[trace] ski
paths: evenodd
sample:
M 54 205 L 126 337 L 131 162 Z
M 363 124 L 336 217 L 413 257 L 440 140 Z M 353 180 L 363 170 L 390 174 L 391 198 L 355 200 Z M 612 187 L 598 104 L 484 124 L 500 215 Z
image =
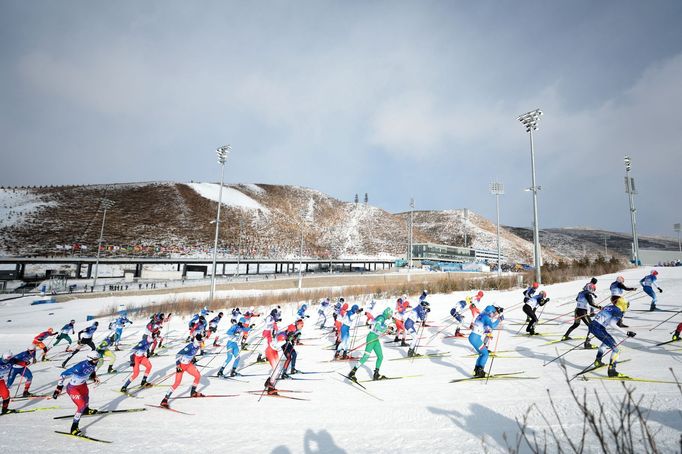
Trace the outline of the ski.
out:
M 442 338 L 444 339 L 455 339 L 459 338 L 464 339 L 468 339 L 468 335 L 457 336 L 455 335 L 447 335 Z
M 380 398 L 369 392 L 365 386 L 361 384 L 356 380 L 354 380 L 348 377 L 348 376 L 338 372 L 345 380 L 343 382 L 348 384 L 358 390 L 364 393 L 377 400 L 382 401 L 384 400 Z M 357 386 L 352 386 L 355 385 Z
M 326 360 L 322 362 L 343 362 L 356 361 L 360 359 L 360 357 L 354 357 L 342 358 L 338 357 L 340 358 L 335 358 L 331 360 Z
M 402 360 L 424 359 L 432 358 L 449 356 L 451 352 L 441 352 L 443 353 L 423 354 L 418 354 L 414 356 L 409 356 L 397 358 L 389 359 L 389 361 Z
M 411 378 L 423 376 L 421 374 L 419 375 L 400 376 L 384 377 L 378 380 L 362 380 L 357 382 L 360 383 L 366 383 L 382 381 L 387 380 L 395 380 L 407 378 Z
M 586 380 L 591 380 L 614 381 L 625 381 L 644 382 L 648 383 L 671 384 L 679 384 L 674 381 L 640 378 L 627 376 L 627 375 L 617 377 L 599 376 L 584 376 L 583 379 Z
M 587 338 L 583 336 L 582 337 L 578 337 L 563 339 L 562 337 L 562 339 L 550 341 L 543 344 L 540 345 L 543 346 L 551 345 L 572 340 L 584 340 Z
M 226 379 L 239 382 L 246 383 L 250 383 L 246 380 L 242 380 L 234 377 L 227 376 L 223 375 L 225 376 L 211 375 L 213 376 L 209 376 L 209 378 L 213 378 Z M 242 375 L 237 375 L 240 376 Z
M 489 376 L 483 377 L 469 377 L 451 380 L 449 383 L 456 383 L 466 381 L 502 379 L 535 379 L 539 378 L 537 377 L 518 376 L 526 371 L 517 371 L 519 372 L 501 373 L 497 374 L 493 374 Z
M 54 431 L 55 433 L 60 434 L 79 439 L 93 442 L 106 443 L 110 444 L 113 441 L 104 440 L 91 437 L 88 436 L 83 434 L 77 435 L 72 434 L 68 432 L 58 431 Z
M 60 407 L 56 406 L 51 406 L 53 407 L 43 407 L 28 409 L 10 409 L 6 412 L 5 413 L 1 413 L 0 416 L 11 414 L 28 413 L 38 411 L 40 411 L 57 409 Z
M 654 346 L 660 346 L 680 341 L 682 339 L 678 339 L 676 340 L 671 340 L 655 344 Z
M 51 399 L 53 395 L 32 395 L 27 397 L 23 397 L 13 398 L 12 401 L 36 400 L 45 399 Z
M 142 399 L 142 397 L 138 396 L 135 395 L 129 392 L 125 392 L 120 390 L 121 389 L 112 389 L 112 391 L 114 391 L 124 395 L 130 398 L 138 399 Z
M 184 399 L 192 399 L 211 398 L 221 398 L 232 397 L 236 397 L 239 395 L 237 394 L 211 394 L 213 395 L 191 396 L 182 396 L 170 398 L 169 400 Z
M 266 397 L 284 398 L 287 399 L 303 401 L 310 401 L 310 399 L 298 397 L 282 395 L 277 393 L 264 393 L 263 396 Z
M 97 416 L 112 414 L 119 413 L 125 413 L 145 411 L 145 408 L 130 408 L 132 409 L 112 410 L 108 410 L 98 411 L 92 414 L 83 414 L 82 417 Z M 66 419 L 73 418 L 74 415 L 63 415 L 61 416 L 53 417 L 53 419 Z
M 149 404 L 145 404 L 146 406 L 158 408 L 164 410 L 166 410 L 181 414 L 188 415 L 195 415 L 192 413 L 190 413 L 177 410 L 169 407 L 165 407 L 158 405 Z
M 301 393 L 310 393 L 313 391 L 302 390 L 298 390 L 278 389 L 273 390 L 276 392 L 282 392 Z M 258 394 L 264 392 L 264 390 L 254 390 L 252 391 L 245 391 L 248 393 L 254 394 Z

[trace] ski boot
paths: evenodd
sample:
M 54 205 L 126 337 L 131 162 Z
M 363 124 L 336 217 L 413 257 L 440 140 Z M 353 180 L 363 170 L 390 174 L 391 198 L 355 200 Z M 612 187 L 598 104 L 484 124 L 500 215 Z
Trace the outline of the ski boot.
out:
M 293 375 L 299 373 L 300 371 L 292 367 L 290 373 L 290 375 Z
M 346 350 L 344 350 L 342 355 L 341 358 L 342 359 L 348 359 L 348 351 Z
M 204 397 L 206 396 L 202 393 L 197 391 L 195 386 L 192 386 L 190 394 L 190 397 L 194 398 L 197 397 Z
M 259 353 L 257 358 L 256 361 L 258 363 L 265 362 L 266 360 L 267 359 L 263 357 L 261 353 Z
M 169 405 L 168 396 L 165 396 L 162 400 L 160 404 L 161 407 L 165 408 L 169 408 Z
M 337 349 L 334 354 L 334 360 L 338 359 L 339 357 L 340 352 Z
M 406 340 L 401 340 L 400 346 L 402 347 L 406 347 L 410 345 L 404 341 Z
M 628 328 L 629 326 L 624 324 L 622 320 L 622 319 L 617 322 L 617 326 L 621 327 L 622 328 Z
M 485 378 L 486 376 L 486 374 L 482 366 L 476 366 L 474 370 L 474 378 Z
M 462 338 L 465 337 L 461 332 L 459 328 L 457 328 L 455 332 L 454 337 Z
M 652 303 L 649 310 L 650 311 L 652 312 L 656 310 L 656 304 Z
M 25 389 L 22 394 L 22 397 L 25 398 L 31 397 L 36 395 L 28 391 L 28 389 Z
M 407 353 L 407 357 L 412 357 L 416 356 L 415 353 L 414 349 L 410 348 L 409 348 Z
M 588 341 L 590 340 L 586 340 L 584 344 L 584 349 L 591 349 L 596 348 Z
M 347 377 L 352 381 L 357 381 L 355 374 L 356 374 L 357 368 L 358 367 L 353 367 L 353 368 L 349 373 Z
M 673 334 L 672 339 L 674 341 L 678 341 L 680 338 L 680 333 L 679 331 L 675 331 Z
M 117 344 L 115 347 L 115 351 L 121 351 L 121 350 Z
M 282 371 L 280 377 L 280 379 L 287 379 L 291 377 L 284 371 Z
M 240 375 L 239 373 L 238 375 L 236 368 L 232 368 L 230 372 L 230 377 L 234 377 Z
M 627 376 L 623 374 L 618 372 L 615 367 L 614 365 L 609 365 L 607 373 L 608 375 L 608 377 L 615 378 L 625 377 Z
M 93 415 L 98 413 L 99 411 L 96 409 L 91 409 L 90 407 L 86 407 L 84 411 L 83 410 L 83 415 Z
M 143 376 L 140 386 L 142 388 L 150 388 L 154 386 L 152 384 L 147 382 L 147 376 Z
M 268 377 L 265 382 L 264 386 L 266 390 L 267 394 L 271 395 L 276 394 L 277 394 L 277 391 L 275 387 L 272 383 L 270 379 L 270 377 Z
M 567 335 L 563 335 L 565 336 L 562 336 L 561 341 L 567 341 L 573 339 L 569 336 Z
M 110 373 L 115 373 L 115 369 L 114 371 L 113 365 L 109 364 L 111 365 L 108 366 L 107 373 L 112 374 Z
M 68 346 L 65 350 L 65 352 L 74 352 L 72 351 L 74 350 L 69 347 Z
M 394 342 L 398 342 L 400 340 L 399 336 L 395 336 L 393 343 Z
M 127 385 L 124 384 L 120 389 L 121 394 L 122 393 L 126 393 L 127 394 L 128 392 Z
M 79 428 L 79 424 L 78 422 L 74 422 L 71 427 L 70 432 L 71 435 L 78 436 L 82 435 L 82 433 Z
M 598 367 L 602 367 L 606 365 L 606 364 L 602 362 L 602 356 L 604 356 L 600 353 L 598 353 L 594 362 L 594 364 L 593 362 L 595 368 Z
M 218 372 L 217 375 L 217 377 L 222 378 L 224 377 L 224 367 L 221 367 Z
M 375 369 L 374 372 L 372 380 L 375 381 L 386 379 L 386 376 L 382 375 L 380 375 L 379 370 L 380 369 Z

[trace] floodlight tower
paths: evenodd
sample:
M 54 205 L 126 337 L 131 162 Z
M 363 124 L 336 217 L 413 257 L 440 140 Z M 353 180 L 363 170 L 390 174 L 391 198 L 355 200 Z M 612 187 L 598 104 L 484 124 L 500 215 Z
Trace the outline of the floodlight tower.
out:
M 633 242 L 633 253 L 635 266 L 639 266 L 640 262 L 639 258 L 638 237 L 636 225 L 636 209 L 634 203 L 634 195 L 637 193 L 635 187 L 634 178 L 630 177 L 631 163 L 629 156 L 625 156 L 624 161 L 626 170 L 625 183 L 626 193 L 628 194 L 631 223 Z
M 532 179 L 532 185 L 530 189 L 533 195 L 534 229 L 534 249 L 535 281 L 541 284 L 541 255 L 539 237 L 538 208 L 537 203 L 537 195 L 539 188 L 536 184 L 535 159 L 534 152 L 533 131 L 539 129 L 537 125 L 540 118 L 543 114 L 541 110 L 538 109 L 525 113 L 516 118 L 525 126 L 530 138 L 531 163 Z
M 95 271 L 93 283 L 93 290 L 97 283 L 98 275 L 98 269 L 100 254 L 101 245 L 103 241 L 103 235 L 106 217 L 107 210 L 112 208 L 115 204 L 115 202 L 106 198 L 102 198 L 100 201 L 100 209 L 103 209 L 103 216 L 101 230 L 98 242 L 97 254 L 96 258 Z
M 216 151 L 217 152 L 218 162 L 221 166 L 221 178 L 219 192 L 219 196 L 216 220 L 215 223 L 216 224 L 214 245 L 213 253 L 212 268 L 211 282 L 209 300 L 212 304 L 214 298 L 215 288 L 216 263 L 217 259 L 217 251 L 220 222 L 220 216 L 222 201 L 222 193 L 224 177 L 224 170 L 226 161 L 231 149 L 230 145 L 220 146 Z

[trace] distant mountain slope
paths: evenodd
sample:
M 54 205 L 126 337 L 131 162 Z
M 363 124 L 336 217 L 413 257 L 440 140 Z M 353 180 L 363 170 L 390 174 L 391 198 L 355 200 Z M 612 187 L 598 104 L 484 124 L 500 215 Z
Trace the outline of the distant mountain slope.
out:
M 94 254 L 101 227 L 102 211 L 98 210 L 100 198 L 108 198 L 117 203 L 108 211 L 103 239 L 109 254 L 167 254 L 206 255 L 212 251 L 219 185 L 211 183 L 149 182 L 145 183 L 27 188 L 0 188 L 0 255 L 52 255 L 63 253 L 56 246 L 79 244 L 88 248 L 86 255 Z M 223 187 L 219 248 L 221 253 L 266 257 L 298 257 L 302 233 L 304 256 L 324 258 L 357 257 L 404 257 L 407 247 L 409 213 L 393 214 L 375 206 L 341 201 L 315 190 L 301 187 L 263 184 L 231 184 Z M 471 210 L 414 211 L 414 241 L 464 246 L 466 233 L 466 245 L 492 250 L 496 249 L 495 225 Z M 593 257 L 603 250 L 603 232 L 598 230 L 572 229 L 542 230 L 543 258 L 546 262 L 581 257 L 584 252 Z M 532 234 L 528 229 L 507 227 L 501 229 L 502 251 L 512 261 L 532 263 Z M 610 233 L 609 252 L 628 253 L 629 239 L 626 235 Z M 668 247 L 670 241 L 645 237 L 641 247 Z

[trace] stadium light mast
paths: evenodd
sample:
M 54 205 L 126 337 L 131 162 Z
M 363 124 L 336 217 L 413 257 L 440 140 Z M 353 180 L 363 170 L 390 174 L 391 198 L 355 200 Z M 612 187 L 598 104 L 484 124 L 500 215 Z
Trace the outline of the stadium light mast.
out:
M 218 204 L 217 213 L 215 224 L 216 224 L 214 244 L 212 266 L 212 271 L 209 301 L 211 303 L 213 302 L 215 290 L 215 285 L 217 253 L 217 249 L 220 223 L 220 216 L 222 200 L 222 193 L 224 177 L 224 169 L 226 161 L 231 149 L 230 145 L 220 146 L 216 151 L 217 152 L 218 162 L 221 166 L 221 179 L 220 183 Z
M 499 196 L 504 194 L 504 185 L 499 182 L 492 182 L 490 185 L 491 194 L 495 195 L 496 199 L 497 229 L 496 227 L 497 241 L 497 254 L 498 276 L 501 276 L 501 257 L 500 234 L 500 213 Z
M 539 237 L 538 207 L 537 204 L 537 194 L 540 188 L 536 184 L 535 159 L 534 151 L 533 132 L 539 129 L 537 125 L 540 117 L 544 114 L 541 110 L 538 109 L 525 113 L 516 118 L 525 126 L 530 138 L 531 163 L 532 179 L 532 185 L 530 189 L 533 194 L 534 231 L 534 249 L 535 281 L 541 284 L 541 255 Z
M 624 161 L 626 170 L 625 185 L 626 193 L 628 194 L 631 223 L 633 242 L 633 248 L 634 262 L 635 266 L 639 266 L 640 262 L 639 256 L 638 237 L 636 225 L 636 209 L 634 203 L 634 195 L 637 193 L 635 187 L 634 178 L 630 177 L 631 163 L 629 156 L 625 156 Z
M 415 205 L 414 198 L 411 198 L 409 206 L 410 206 L 410 223 L 408 235 L 408 252 L 407 256 L 408 260 L 408 281 L 410 281 L 411 277 L 412 260 L 413 238 L 413 229 L 414 209 Z
M 681 253 L 682 251 L 682 244 L 680 240 L 681 225 L 680 223 L 676 223 L 675 225 L 674 223 L 674 231 L 677 232 L 678 236 L 678 248 Z
M 98 274 L 98 270 L 100 254 L 101 245 L 103 241 L 103 235 L 106 217 L 107 210 L 112 208 L 115 204 L 115 202 L 109 199 L 103 198 L 100 201 L 100 208 L 103 208 L 103 216 L 101 230 L 98 242 L 97 254 L 96 258 L 95 271 L 93 283 L 93 291 L 97 284 Z

